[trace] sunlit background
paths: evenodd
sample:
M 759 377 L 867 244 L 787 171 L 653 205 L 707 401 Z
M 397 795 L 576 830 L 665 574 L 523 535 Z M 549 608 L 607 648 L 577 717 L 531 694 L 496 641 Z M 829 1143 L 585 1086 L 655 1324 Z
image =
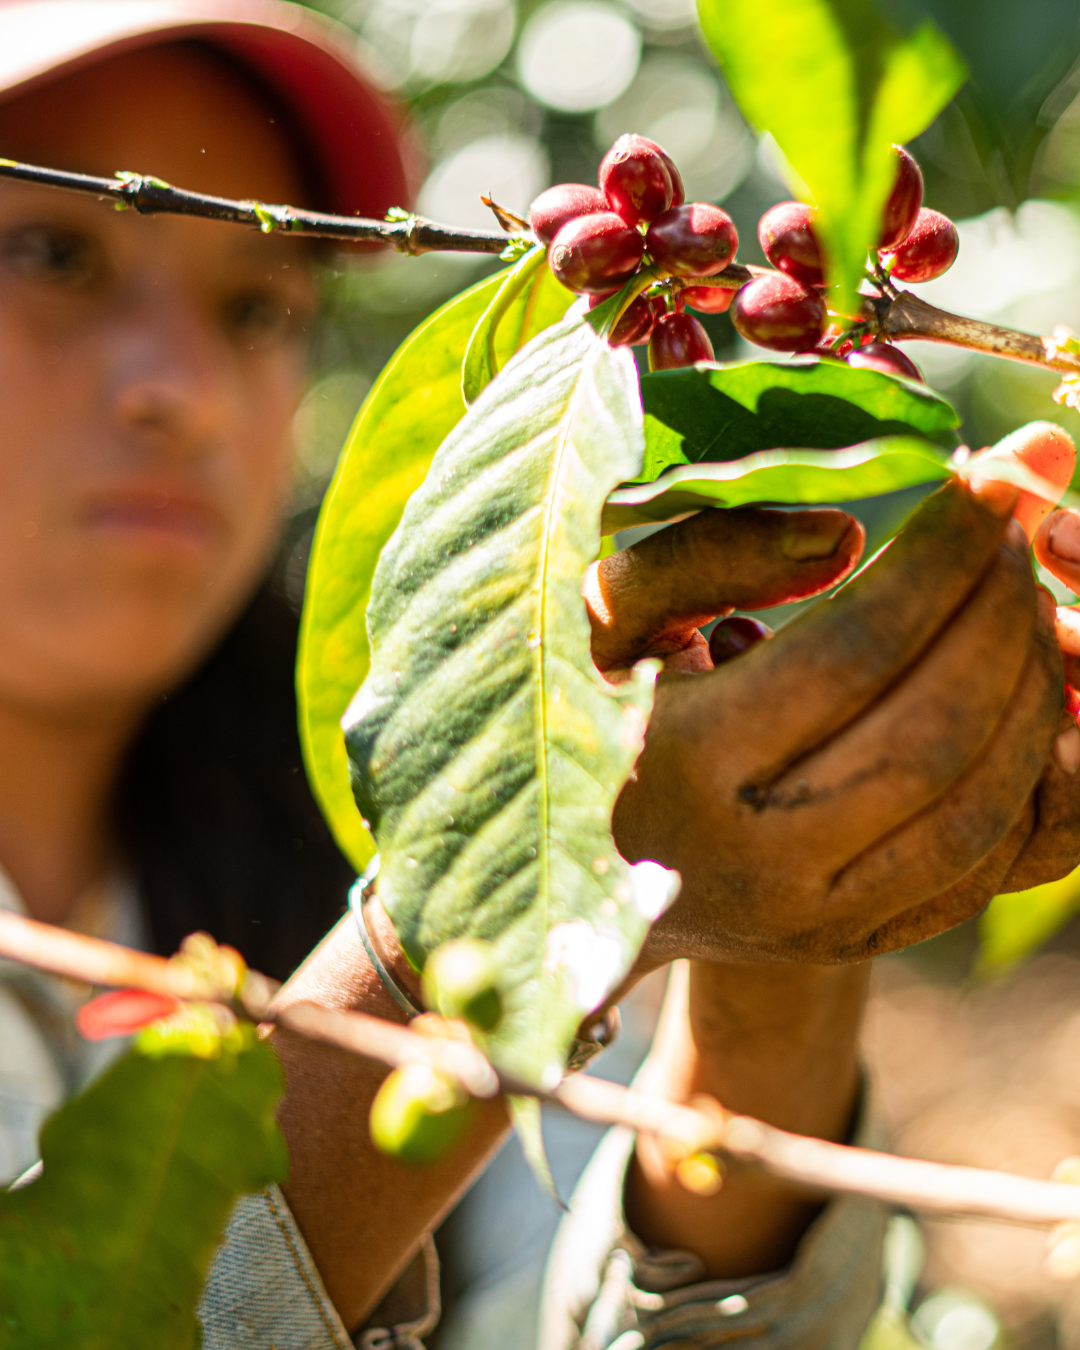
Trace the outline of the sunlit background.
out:
M 696 29 L 690 0 L 322 0 L 318 6 L 353 29 L 359 55 L 377 82 L 404 107 L 417 210 L 449 225 L 491 226 L 481 193 L 522 216 L 537 193 L 555 181 L 593 181 L 602 154 L 620 133 L 634 130 L 658 140 L 679 162 L 689 198 L 723 203 L 740 229 L 742 261 L 761 262 L 755 229 L 761 212 L 790 195 L 777 175 L 775 154 L 746 127 Z M 1062 323 L 1080 330 L 1080 5 L 1070 0 L 882 0 L 883 11 L 904 24 L 931 13 L 972 65 L 972 79 L 958 100 L 913 147 L 926 176 L 926 201 L 959 221 L 960 257 L 950 273 L 918 290 L 941 307 L 1042 334 Z M 1063 1156 L 1080 1150 L 1080 934 L 1075 923 L 1012 978 L 976 988 L 967 983 L 977 941 L 971 925 L 878 968 L 866 1055 L 880 1075 L 880 1099 L 901 1151 L 1046 1176 Z M 498 265 L 478 257 L 428 254 L 416 260 L 387 253 L 329 277 L 327 313 L 318 338 L 314 384 L 296 419 L 297 493 L 283 580 L 298 604 L 315 515 L 349 425 L 382 365 L 409 331 L 439 304 Z M 1042 1268 L 1043 1237 L 996 1225 L 927 1225 L 929 1258 L 916 1299 L 915 1343 L 939 1350 L 1080 1348 L 1080 1286 L 1055 1284 Z M 965 439 L 980 447 L 1033 417 L 1058 420 L 1080 440 L 1080 415 L 1052 404 L 1053 374 L 927 344 L 905 345 L 928 378 L 963 410 Z M 705 316 L 720 360 L 744 354 L 726 316 Z

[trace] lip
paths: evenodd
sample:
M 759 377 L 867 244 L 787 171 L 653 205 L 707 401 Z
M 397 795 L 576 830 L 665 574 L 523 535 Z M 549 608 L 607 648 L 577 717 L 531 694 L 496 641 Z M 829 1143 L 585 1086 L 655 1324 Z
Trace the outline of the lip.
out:
M 203 554 L 216 544 L 226 527 L 225 517 L 209 495 L 172 484 L 148 482 L 115 484 L 88 495 L 80 513 L 83 524 L 97 534 L 137 547 Z

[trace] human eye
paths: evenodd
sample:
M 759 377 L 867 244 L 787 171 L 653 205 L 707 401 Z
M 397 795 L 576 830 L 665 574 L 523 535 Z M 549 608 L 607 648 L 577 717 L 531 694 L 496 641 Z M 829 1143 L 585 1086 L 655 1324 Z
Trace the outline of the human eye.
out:
M 79 231 L 55 225 L 37 223 L 15 227 L 0 234 L 0 259 L 6 268 L 27 281 L 70 289 L 86 288 L 97 279 L 102 267 L 101 252 L 91 239 Z
M 223 308 L 225 327 L 233 341 L 249 350 L 261 351 L 297 340 L 301 337 L 305 326 L 303 316 L 295 310 L 288 297 L 272 288 L 251 287 L 238 291 L 225 301 Z

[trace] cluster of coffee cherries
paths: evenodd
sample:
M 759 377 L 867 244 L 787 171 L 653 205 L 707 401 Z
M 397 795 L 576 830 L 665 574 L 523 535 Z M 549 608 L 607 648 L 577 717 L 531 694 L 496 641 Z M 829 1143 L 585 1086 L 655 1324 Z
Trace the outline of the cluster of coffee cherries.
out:
M 547 247 L 551 270 L 570 290 L 590 296 L 590 308 L 611 296 L 651 260 L 662 275 L 682 282 L 678 290 L 663 280 L 637 297 L 624 312 L 609 339 L 616 344 L 649 344 L 649 365 L 652 370 L 682 367 L 714 356 L 706 329 L 684 307 L 714 314 L 730 310 L 735 330 L 755 345 L 784 353 L 815 353 L 909 378 L 922 378 L 916 366 L 899 350 L 867 329 L 830 326 L 823 293 L 825 284 L 821 251 L 814 230 L 814 208 L 799 202 L 783 202 L 766 212 L 759 222 L 759 243 L 775 271 L 760 271 L 740 288 L 692 284 L 718 275 L 735 259 L 739 237 L 729 214 L 708 203 L 686 203 L 682 179 L 671 157 L 658 144 L 639 135 L 621 136 L 601 162 L 598 187 L 562 183 L 540 194 L 529 211 L 529 225 Z M 956 259 L 959 243 L 956 227 L 945 215 L 923 207 L 923 178 L 915 159 L 896 145 L 896 177 L 884 210 L 872 280 L 887 290 L 893 281 L 925 282 L 944 273 Z
M 597 188 L 581 184 L 560 184 L 545 191 L 532 204 L 528 221 L 536 237 L 548 245 L 548 259 L 555 276 L 571 290 L 589 296 L 593 308 L 616 292 L 639 271 L 647 257 L 665 273 L 683 279 L 708 278 L 724 270 L 735 256 L 739 237 L 729 214 L 709 203 L 686 202 L 683 182 L 674 161 L 659 145 L 643 136 L 621 135 L 601 162 Z M 651 370 L 685 366 L 715 357 L 708 335 L 699 321 L 684 312 L 684 305 L 719 313 L 730 305 L 732 291 L 690 285 L 673 294 L 639 295 L 626 309 L 609 338 L 615 344 L 648 344 Z

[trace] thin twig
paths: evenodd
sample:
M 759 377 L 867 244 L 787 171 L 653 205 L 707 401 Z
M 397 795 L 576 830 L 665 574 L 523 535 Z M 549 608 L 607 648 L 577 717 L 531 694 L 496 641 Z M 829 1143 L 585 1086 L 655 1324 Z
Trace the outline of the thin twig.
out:
M 270 1000 L 276 985 L 251 972 L 239 999 L 252 1015 L 300 1034 L 394 1066 L 418 1061 L 457 1077 L 474 1096 L 491 1097 L 500 1091 L 540 1096 L 596 1123 L 622 1125 L 657 1136 L 684 1153 L 708 1150 L 761 1166 L 773 1174 L 814 1191 L 861 1194 L 928 1213 L 979 1216 L 1043 1227 L 1080 1218 L 1080 1187 L 1019 1177 L 1006 1173 L 906 1159 L 790 1134 L 752 1118 L 727 1114 L 713 1102 L 708 1109 L 674 1103 L 584 1074 L 570 1077 L 550 1095 L 498 1076 L 479 1050 L 464 1041 L 421 1034 L 361 1012 L 326 1009 L 306 1002 L 276 1011 Z M 207 999 L 208 989 L 182 961 L 171 961 L 0 911 L 0 955 L 52 973 L 99 985 L 139 988 L 184 998 Z
M 410 255 L 434 251 L 470 252 L 497 255 L 536 244 L 528 233 L 510 234 L 493 230 L 468 230 L 442 225 L 406 211 L 393 211 L 387 220 L 340 216 L 290 206 L 224 198 L 175 187 L 152 175 L 122 172 L 111 178 L 82 174 L 0 159 L 0 177 L 98 196 L 145 214 L 179 214 L 254 227 L 265 233 L 284 233 L 362 243 L 384 243 Z M 908 290 L 866 300 L 878 333 L 892 340 L 929 340 L 1060 371 L 1080 372 L 1080 358 L 1055 348 L 1055 355 L 1047 354 L 1048 339 L 937 309 Z M 688 286 L 736 289 L 770 269 L 733 263 L 712 278 L 668 278 L 675 290 Z M 504 212 L 507 224 L 523 224 L 519 218 Z
M 893 340 L 923 340 L 937 342 L 1007 359 L 1073 373 L 1080 371 L 1080 359 L 1065 351 L 1053 357 L 1048 356 L 1045 338 L 940 310 L 910 291 L 900 291 L 892 302 L 875 302 L 873 306 L 878 312 L 878 332 Z
M 279 232 L 362 243 L 386 243 L 409 255 L 438 250 L 500 254 L 514 237 L 498 231 L 468 230 L 442 225 L 403 211 L 393 219 L 383 220 L 332 215 L 289 206 L 223 198 L 177 188 L 151 175 L 125 173 L 108 178 L 51 169 L 8 160 L 0 160 L 0 177 L 107 198 L 144 214 L 179 214 L 250 226 L 266 233 Z
M 94 985 L 136 988 L 163 995 L 190 1000 L 229 1001 L 230 995 L 199 976 L 191 966 L 46 924 L 0 909 L 0 955 L 51 973 Z

